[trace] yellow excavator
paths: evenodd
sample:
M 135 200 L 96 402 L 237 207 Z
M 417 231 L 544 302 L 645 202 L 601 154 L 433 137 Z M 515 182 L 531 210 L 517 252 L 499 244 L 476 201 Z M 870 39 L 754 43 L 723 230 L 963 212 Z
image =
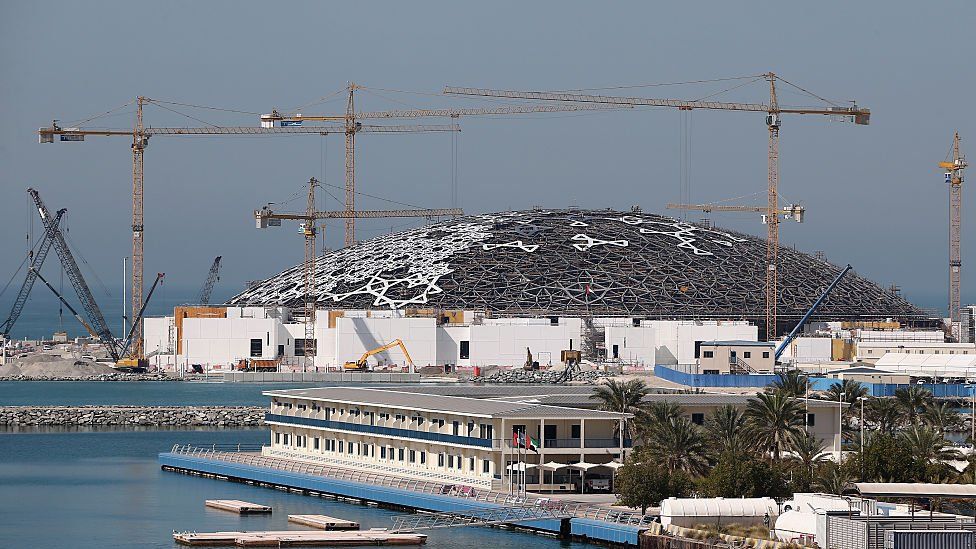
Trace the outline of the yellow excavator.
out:
M 399 346 L 406 358 L 408 366 L 413 370 L 414 364 L 402 340 L 397 339 L 389 343 L 368 351 L 363 354 L 357 361 L 349 361 L 344 364 L 344 371 L 365 371 L 367 368 L 367 361 L 370 357 L 388 350 Z

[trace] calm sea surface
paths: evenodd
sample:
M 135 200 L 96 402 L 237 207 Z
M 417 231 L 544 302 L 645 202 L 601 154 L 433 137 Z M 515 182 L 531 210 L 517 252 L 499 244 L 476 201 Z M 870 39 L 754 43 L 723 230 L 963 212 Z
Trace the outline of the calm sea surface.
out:
M 178 548 L 172 541 L 172 530 L 216 531 L 302 529 L 287 523 L 287 514 L 324 514 L 361 522 L 363 528 L 390 527 L 397 512 L 205 478 L 199 478 L 161 471 L 155 455 L 177 443 L 263 443 L 269 438 L 265 429 L 248 430 L 202 431 L 163 431 L 25 432 L 0 434 L 0 548 Z M 501 549 L 529 549 L 588 548 L 594 546 L 559 541 L 548 537 L 486 528 L 460 528 L 429 531 L 428 549 L 484 548 Z M 275 512 L 269 516 L 245 516 L 205 509 L 204 499 L 242 499 L 272 506 Z
M 219 405 L 236 406 L 249 405 L 268 406 L 269 398 L 261 395 L 262 391 L 287 389 L 308 386 L 324 386 L 329 384 L 279 383 L 275 384 L 241 383 L 145 382 L 39 382 L 0 382 L 0 406 L 23 405 L 60 405 L 71 406 L 91 404 L 114 405 L 170 405 L 177 406 L 200 405 Z

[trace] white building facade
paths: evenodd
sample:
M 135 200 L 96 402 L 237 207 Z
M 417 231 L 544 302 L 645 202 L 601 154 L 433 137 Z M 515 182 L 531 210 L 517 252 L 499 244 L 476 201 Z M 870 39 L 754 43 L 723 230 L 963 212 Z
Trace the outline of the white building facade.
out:
M 694 364 L 702 341 L 757 339 L 758 327 L 741 321 L 652 321 L 629 318 L 596 318 L 588 329 L 579 317 L 491 317 L 470 311 L 453 311 L 449 314 L 412 314 L 408 311 L 378 310 L 369 311 L 323 310 L 316 313 L 314 366 L 318 371 L 340 370 L 344 363 L 359 359 L 366 352 L 398 339 L 403 341 L 416 367 L 453 365 L 461 367 L 522 366 L 529 352 L 542 367 L 560 364 L 561 351 L 584 349 L 584 338 L 594 339 L 608 360 L 625 365 L 652 367 L 656 364 Z M 304 357 L 305 324 L 287 308 L 237 307 L 177 308 L 174 316 L 147 318 L 144 325 L 146 351 L 155 366 L 186 368 L 194 364 L 213 371 L 229 370 L 242 360 L 278 360 L 283 370 L 300 368 Z M 407 361 L 397 348 L 370 357 L 370 368 L 403 367 Z

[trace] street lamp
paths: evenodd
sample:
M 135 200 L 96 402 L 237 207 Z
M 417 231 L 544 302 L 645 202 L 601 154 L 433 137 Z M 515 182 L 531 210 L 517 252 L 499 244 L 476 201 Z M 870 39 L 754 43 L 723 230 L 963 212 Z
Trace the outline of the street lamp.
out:
M 843 407 L 844 399 L 846 396 L 846 392 L 840 392 L 838 396 L 838 408 L 839 412 L 838 423 L 839 430 L 838 439 L 838 445 L 837 450 L 838 462 L 842 461 L 842 447 L 843 425 Z
M 859 426 L 860 428 L 860 450 L 861 472 L 861 480 L 864 481 L 865 472 L 864 453 L 864 402 L 869 398 L 865 396 L 861 396 L 856 400 L 859 400 L 861 405 Z

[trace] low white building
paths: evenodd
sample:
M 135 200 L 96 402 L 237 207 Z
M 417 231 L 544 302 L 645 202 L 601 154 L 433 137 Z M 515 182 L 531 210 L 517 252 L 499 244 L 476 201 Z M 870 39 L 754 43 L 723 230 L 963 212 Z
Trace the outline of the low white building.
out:
M 757 327 L 741 321 L 642 321 L 629 318 L 596 318 L 588 328 L 579 317 L 511 317 L 495 318 L 471 311 L 349 310 L 321 310 L 316 313 L 314 367 L 321 371 L 340 369 L 345 362 L 357 360 L 366 352 L 398 339 L 403 341 L 416 367 L 454 365 L 462 367 L 517 366 L 524 364 L 528 350 L 541 367 L 560 364 L 560 351 L 584 349 L 586 337 L 605 349 L 607 358 L 625 365 L 694 364 L 702 341 L 757 339 Z M 153 365 L 186 368 L 195 365 L 214 371 L 228 370 L 242 360 L 275 360 L 284 370 L 301 368 L 305 346 L 305 323 L 286 308 L 238 307 L 177 307 L 173 316 L 145 319 L 145 348 Z M 403 366 L 406 359 L 397 348 L 370 357 L 370 367 Z
M 950 343 L 942 341 L 918 342 L 894 341 L 859 341 L 857 345 L 857 359 L 864 362 L 874 363 L 884 356 L 890 353 L 909 355 L 976 355 L 976 344 L 968 343 Z
M 539 404 L 527 401 L 435 394 L 398 389 L 381 389 L 350 387 L 329 387 L 264 392 L 273 401 L 265 422 L 271 427 L 270 445 L 263 448 L 263 455 L 299 460 L 420 479 L 500 490 L 513 483 L 525 484 L 528 490 L 582 490 L 587 476 L 608 479 L 633 443 L 618 434 L 629 415 L 596 410 Z

